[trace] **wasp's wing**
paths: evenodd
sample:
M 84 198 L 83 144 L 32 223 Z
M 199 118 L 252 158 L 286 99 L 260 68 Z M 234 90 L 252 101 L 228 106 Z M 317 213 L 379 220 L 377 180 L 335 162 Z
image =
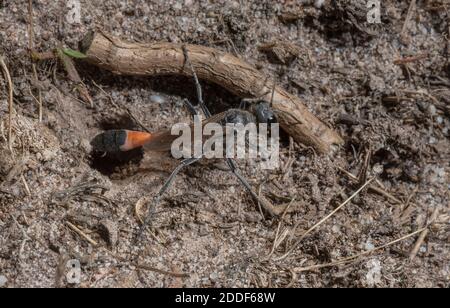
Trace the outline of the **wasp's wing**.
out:
M 166 130 L 152 134 L 152 138 L 148 142 L 144 144 L 144 150 L 153 151 L 170 151 L 172 144 L 180 135 L 173 135 L 170 130 Z M 221 112 L 223 113 L 216 114 L 209 118 L 202 120 L 202 132 L 205 125 L 209 123 L 217 123 L 221 124 L 227 112 Z M 192 145 L 194 141 L 194 128 L 195 122 L 189 125 L 191 137 Z M 202 135 L 202 143 L 204 142 L 207 136 Z
M 143 146 L 144 150 L 160 152 L 163 151 L 169 151 L 174 140 L 179 137 L 177 135 L 173 135 L 171 134 L 171 130 L 165 130 L 156 133 L 152 135 L 152 139 L 150 140 Z

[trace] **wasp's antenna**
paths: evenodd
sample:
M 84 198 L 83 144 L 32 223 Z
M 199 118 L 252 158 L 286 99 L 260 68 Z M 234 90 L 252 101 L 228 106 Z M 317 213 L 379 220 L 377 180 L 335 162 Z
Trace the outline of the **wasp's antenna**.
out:
M 182 49 L 185 60 L 185 62 L 188 66 L 192 73 L 194 81 L 196 88 L 198 103 L 200 106 L 206 118 L 212 117 L 211 116 L 211 114 L 209 110 L 206 106 L 203 100 L 202 92 L 200 83 L 199 82 L 197 75 L 191 62 L 188 55 L 188 51 L 186 45 L 182 45 Z
M 273 84 L 271 96 L 271 99 L 269 105 L 271 107 L 273 107 L 273 101 L 275 92 L 276 84 L 274 79 Z

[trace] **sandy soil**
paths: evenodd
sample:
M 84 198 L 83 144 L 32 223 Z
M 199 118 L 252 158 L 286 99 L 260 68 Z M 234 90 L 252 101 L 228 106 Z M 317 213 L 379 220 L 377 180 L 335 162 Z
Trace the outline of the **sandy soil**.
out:
M 369 25 L 366 21 L 365 1 L 186 1 L 83 0 L 33 1 L 34 48 L 41 52 L 63 45 L 77 50 L 78 43 L 89 30 L 100 29 L 128 40 L 143 42 L 159 41 L 186 42 L 208 46 L 235 53 L 302 98 L 312 112 L 339 132 L 346 142 L 333 156 L 319 156 L 310 148 L 290 142 L 288 136 L 282 136 L 281 167 L 277 170 L 262 170 L 257 162 L 241 161 L 239 166 L 250 182 L 278 207 L 292 202 L 288 213 L 281 219 L 261 215 L 257 206 L 220 161 L 207 161 L 191 166 L 181 173 L 157 210 L 152 226 L 144 241 L 136 242 L 135 237 L 140 224 L 135 213 L 136 206 L 145 208 L 168 174 L 171 163 L 151 163 L 152 159 L 138 151 L 119 156 L 98 157 L 92 154 L 89 142 L 97 133 L 110 128 L 141 128 L 120 105 L 129 108 L 135 117 L 153 131 L 190 119 L 181 101 L 185 97 L 195 102 L 195 89 L 191 80 L 177 77 L 151 78 L 119 77 L 77 61 L 77 68 L 94 101 L 93 109 L 81 100 L 59 63 L 53 60 L 35 63 L 39 80 L 35 81 L 28 52 L 29 33 L 28 0 L 0 1 L 0 49 L 14 81 L 13 154 L 8 148 L 7 85 L 3 77 L 0 82 L 0 287 L 263 287 L 450 287 L 450 235 L 449 230 L 450 112 L 450 4 L 445 0 L 418 1 L 412 10 L 409 23 L 404 26 L 410 1 L 382 1 L 381 24 Z M 302 235 L 356 191 L 362 183 L 352 181 L 341 169 L 357 175 L 363 170 L 367 178 L 375 177 L 390 198 L 370 190 L 364 191 L 300 241 L 284 260 L 278 260 Z M 418 238 L 417 234 L 387 247 L 342 264 L 309 270 L 304 267 L 334 262 L 381 246 L 418 230 L 432 220 L 427 235 L 411 261 L 410 254 Z M 215 112 L 237 105 L 240 100 L 218 86 L 202 82 L 208 106 Z M 81 261 L 81 283 L 67 283 L 67 262 L 70 258 Z M 43 98 L 43 121 L 38 120 L 38 90 Z M 270 256 L 275 239 L 287 235 Z M 76 225 L 91 241 L 74 231 L 70 225 Z M 272 42 L 278 42 L 268 50 L 259 47 Z

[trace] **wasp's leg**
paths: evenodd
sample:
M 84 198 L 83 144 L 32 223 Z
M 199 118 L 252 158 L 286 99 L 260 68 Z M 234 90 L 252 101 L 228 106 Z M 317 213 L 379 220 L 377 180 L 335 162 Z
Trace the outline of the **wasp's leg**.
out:
M 154 198 L 150 207 L 149 211 L 146 216 L 145 220 L 140 229 L 138 238 L 140 238 L 144 231 L 146 226 L 149 224 L 156 210 L 156 207 L 164 193 L 167 191 L 177 174 L 185 167 L 190 165 L 201 159 L 201 157 L 199 158 L 189 158 L 184 160 L 174 169 L 170 175 L 166 180 L 164 184 Z
M 211 116 L 211 114 L 209 110 L 206 106 L 203 100 L 202 93 L 201 85 L 200 84 L 196 73 L 191 62 L 190 62 L 187 49 L 185 45 L 183 45 L 182 48 L 186 63 L 189 67 L 192 72 L 192 73 L 196 87 L 197 96 L 198 102 L 206 118 L 212 117 Z
M 239 170 L 236 164 L 233 159 L 229 158 L 226 158 L 227 163 L 229 167 L 232 172 L 238 179 L 251 195 L 255 201 L 256 202 L 264 208 L 270 215 L 275 216 L 276 214 L 274 210 L 273 205 L 271 204 L 267 201 L 260 198 L 254 191 L 250 185 L 247 181 L 239 172 Z
M 192 104 L 188 99 L 183 99 L 183 102 L 190 113 L 191 113 L 192 117 L 197 116 L 199 116 L 199 113 L 198 112 Z
M 273 88 L 272 91 L 267 91 L 256 97 L 250 98 L 245 98 L 241 99 L 240 106 L 239 104 L 239 109 L 246 109 L 248 103 L 250 105 L 258 102 L 264 100 L 264 97 L 270 93 L 272 92 L 272 95 L 270 105 L 272 104 L 273 97 L 275 88 Z
M 239 106 L 239 109 L 245 110 L 246 109 L 246 105 L 248 101 L 246 99 L 242 99 Z

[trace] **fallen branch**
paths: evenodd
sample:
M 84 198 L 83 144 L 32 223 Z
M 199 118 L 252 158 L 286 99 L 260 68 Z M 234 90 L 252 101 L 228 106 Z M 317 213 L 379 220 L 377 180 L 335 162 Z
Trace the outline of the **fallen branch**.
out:
M 183 44 L 165 43 L 158 43 L 142 44 L 126 42 L 103 33 L 94 32 L 87 34 L 81 43 L 81 51 L 87 56 L 86 60 L 90 63 L 111 71 L 116 74 L 142 76 L 180 75 L 187 76 L 192 76 L 191 71 L 185 67 L 185 60 L 182 49 Z M 247 63 L 232 55 L 212 48 L 194 45 L 186 45 L 192 64 L 200 79 L 208 80 L 225 88 L 231 92 L 243 98 L 258 97 L 270 101 L 272 92 L 273 84 L 264 74 Z M 273 107 L 277 114 L 281 127 L 297 141 L 312 146 L 321 153 L 328 153 L 333 149 L 332 145 L 337 145 L 343 142 L 340 136 L 312 114 L 299 98 L 289 93 L 277 85 L 274 92 Z

